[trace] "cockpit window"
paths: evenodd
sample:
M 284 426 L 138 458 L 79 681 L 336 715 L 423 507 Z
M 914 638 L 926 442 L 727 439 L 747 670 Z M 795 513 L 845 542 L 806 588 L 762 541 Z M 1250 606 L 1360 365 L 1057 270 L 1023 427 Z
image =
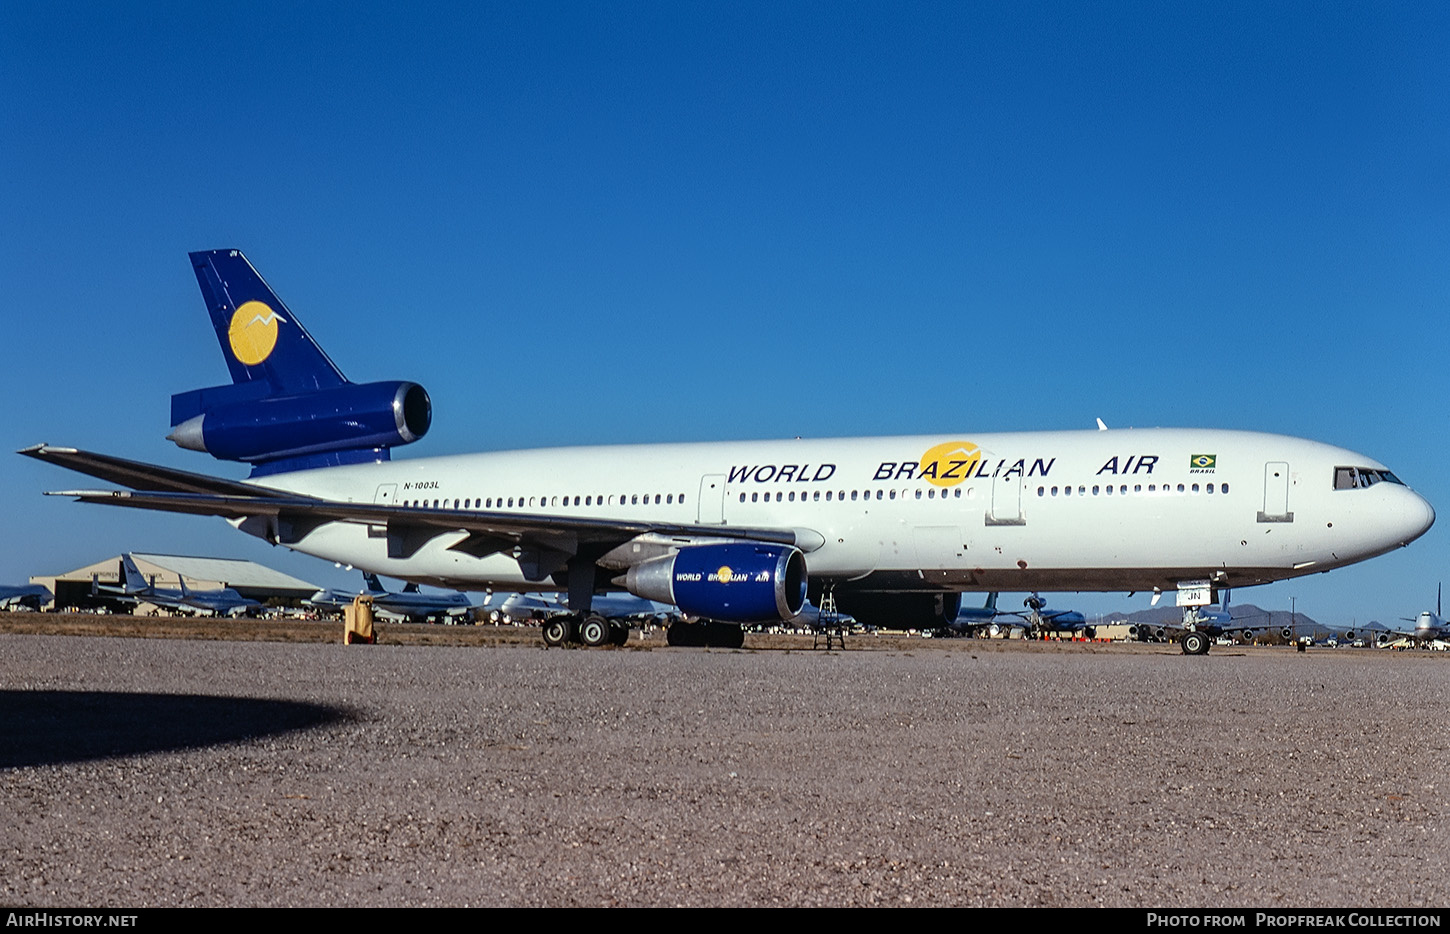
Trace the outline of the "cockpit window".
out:
M 1335 473 L 1334 490 L 1351 489 L 1365 489 L 1383 481 L 1403 486 L 1403 482 L 1390 471 L 1360 467 L 1335 467 Z

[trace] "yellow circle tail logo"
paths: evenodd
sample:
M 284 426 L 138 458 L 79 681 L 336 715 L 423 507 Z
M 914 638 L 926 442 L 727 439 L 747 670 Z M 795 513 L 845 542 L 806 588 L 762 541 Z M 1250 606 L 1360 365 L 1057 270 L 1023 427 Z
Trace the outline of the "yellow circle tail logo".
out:
M 248 301 L 237 308 L 231 320 L 228 333 L 229 344 L 236 358 L 245 365 L 250 366 L 259 364 L 267 359 L 275 348 L 278 332 L 278 322 L 285 322 L 284 318 L 261 301 Z
M 952 441 L 934 446 L 923 454 L 920 460 L 917 477 L 939 487 L 951 487 L 960 484 L 974 473 L 981 461 L 981 451 L 976 445 L 965 441 Z
M 716 573 L 716 580 L 723 583 L 727 583 L 732 580 L 733 570 L 728 566 L 721 566 Z

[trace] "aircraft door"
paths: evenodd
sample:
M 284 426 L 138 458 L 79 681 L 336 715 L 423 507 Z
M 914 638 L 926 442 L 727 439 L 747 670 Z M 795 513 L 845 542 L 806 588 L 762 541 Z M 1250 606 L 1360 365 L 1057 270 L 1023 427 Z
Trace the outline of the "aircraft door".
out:
M 1021 473 L 1013 472 L 1006 476 L 994 477 L 992 483 L 992 501 L 991 508 L 986 517 L 986 525 L 1026 525 L 1022 512 L 1021 500 L 1024 481 Z
M 1293 514 L 1289 509 L 1289 492 L 1290 480 L 1287 462 L 1270 462 L 1265 465 L 1263 510 L 1257 516 L 1258 522 L 1293 522 Z
M 376 489 L 374 504 L 379 505 L 394 505 L 396 501 L 397 484 L 381 484 Z M 370 524 L 367 528 L 368 538 L 386 538 L 386 525 L 374 525 Z
M 724 509 L 725 474 L 703 475 L 700 485 L 698 503 L 698 524 L 725 524 Z

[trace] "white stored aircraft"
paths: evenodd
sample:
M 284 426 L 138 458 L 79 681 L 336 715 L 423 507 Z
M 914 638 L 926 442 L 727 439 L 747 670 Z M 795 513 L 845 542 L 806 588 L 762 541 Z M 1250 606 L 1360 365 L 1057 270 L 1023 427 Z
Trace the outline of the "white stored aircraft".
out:
M 1413 629 L 1408 631 L 1400 629 L 1378 628 L 1372 629 L 1379 644 L 1387 644 L 1398 639 L 1408 639 L 1421 645 L 1445 641 L 1450 638 L 1450 621 L 1444 619 L 1442 607 L 1442 585 L 1437 587 L 1437 602 L 1435 611 L 1423 610 L 1414 618 L 1401 618 L 1407 622 L 1411 622 L 1415 624 Z M 1352 639 L 1355 633 L 1351 631 L 1346 633 L 1346 637 Z
M 308 600 L 313 606 L 338 609 L 351 605 L 359 594 L 371 597 L 375 609 L 389 615 L 407 620 L 444 619 L 449 616 L 461 616 L 470 613 L 474 607 L 465 594 L 424 594 L 415 583 L 408 583 L 402 592 L 389 592 L 374 573 L 363 573 L 366 590 L 356 593 L 337 590 L 319 590 Z
M 615 589 L 678 606 L 684 614 L 737 624 L 791 619 L 810 596 L 834 593 L 836 607 L 864 624 L 938 628 L 955 619 L 965 591 L 1178 591 L 1187 621 L 1222 588 L 1254 585 L 1338 568 L 1405 546 L 1431 528 L 1435 511 L 1382 464 L 1350 450 L 1297 438 L 1238 431 L 1183 429 L 1109 430 L 560 448 L 391 461 L 389 448 L 421 438 L 431 423 L 431 403 L 422 387 L 409 382 L 349 383 L 238 250 L 191 253 L 191 259 L 234 382 L 173 396 L 171 439 L 181 446 L 253 465 L 248 481 L 232 481 L 46 444 L 20 452 L 133 489 L 64 491 L 80 501 L 223 517 L 245 532 L 308 554 L 411 581 L 453 588 L 564 592 L 576 620 L 551 636 L 605 645 L 623 624 L 591 611 L 594 594 Z

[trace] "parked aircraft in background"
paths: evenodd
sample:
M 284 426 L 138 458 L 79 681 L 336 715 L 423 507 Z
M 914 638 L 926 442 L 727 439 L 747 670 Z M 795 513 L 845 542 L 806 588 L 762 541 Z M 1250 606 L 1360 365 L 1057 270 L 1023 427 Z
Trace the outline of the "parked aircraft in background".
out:
M 320 590 L 308 601 L 315 606 L 341 608 L 351 605 L 358 595 L 371 596 L 374 609 L 396 617 L 412 620 L 447 617 L 471 612 L 475 608 L 465 593 L 438 594 L 424 594 L 416 583 L 408 583 L 401 592 L 390 592 L 384 587 L 376 574 L 365 572 L 363 576 L 366 589 L 358 594 L 335 590 Z
M 422 438 L 431 424 L 431 401 L 417 383 L 350 383 L 238 250 L 191 253 L 191 261 L 234 382 L 173 396 L 171 439 L 182 447 L 253 465 L 249 480 L 237 482 L 49 444 L 21 452 L 132 489 L 68 491 L 79 501 L 222 517 L 249 534 L 299 551 L 415 582 L 456 588 L 563 592 L 572 615 L 567 627 L 546 627 L 545 637 L 602 645 L 628 624 L 595 611 L 596 593 L 621 590 L 673 605 L 689 616 L 742 624 L 788 620 L 824 594 L 864 625 L 938 629 L 958 618 L 962 591 L 1183 591 L 1211 604 L 1215 591 L 1327 571 L 1388 552 L 1420 537 L 1434 521 L 1433 509 L 1379 461 L 1346 449 L 1285 436 L 1195 429 L 1109 430 L 562 448 L 390 461 L 390 448 Z
M 543 621 L 553 617 L 571 615 L 567 605 L 557 597 L 538 593 L 514 593 L 506 595 L 496 594 L 485 604 L 491 621 L 505 624 L 528 620 Z M 671 606 L 626 594 L 600 594 L 595 596 L 593 607 L 595 611 L 611 618 L 624 619 L 636 623 L 667 625 L 676 615 Z
M 961 607 L 955 621 L 946 627 L 956 634 L 1000 636 L 1013 629 L 1021 630 L 1025 636 L 1036 638 L 1046 633 L 1081 633 L 1090 639 L 1095 635 L 1094 627 L 1088 626 L 1085 617 L 1079 611 L 1047 609 L 1045 600 L 1034 592 L 1023 600 L 1024 610 L 1004 610 L 997 607 L 999 593 L 991 592 L 982 607 Z
M 0 586 L 0 609 L 24 609 L 39 610 L 54 600 L 52 592 L 46 587 L 42 585 L 23 585 L 9 586 Z
M 1426 642 L 1450 638 L 1450 626 L 1442 615 L 1441 590 L 1437 585 L 1437 600 L 1436 611 L 1432 613 L 1427 610 L 1420 612 L 1414 620 L 1413 638 L 1419 642 Z
M 857 625 L 857 620 L 849 614 L 839 612 L 831 613 L 825 613 L 808 599 L 799 613 L 789 620 L 784 621 L 784 625 L 791 627 L 813 629 L 819 629 L 823 627 L 845 630 L 851 629 Z
M 1442 616 L 1442 584 L 1437 589 L 1436 611 L 1423 610 L 1414 618 L 1400 618 L 1415 625 L 1410 630 L 1366 627 L 1365 631 L 1372 632 L 1377 642 L 1382 645 L 1401 639 L 1408 639 L 1421 644 L 1438 641 L 1450 640 L 1450 623 Z M 1346 638 L 1352 639 L 1354 635 L 1353 631 L 1346 633 Z
M 960 606 L 956 617 L 944 627 L 947 631 L 960 635 L 977 635 L 984 632 L 994 637 L 1002 634 L 1013 625 L 1005 620 L 1012 612 L 998 609 L 997 605 L 999 592 L 989 592 L 982 607 L 970 606 Z
M 1035 638 L 1044 633 L 1057 633 L 1080 634 L 1089 639 L 1095 636 L 1095 627 L 1088 625 L 1083 613 L 1072 610 L 1052 610 L 1047 608 L 1045 600 L 1035 593 L 1024 599 L 1025 610 L 1018 613 L 1031 635 Z
M 1179 640 L 1186 654 L 1206 654 L 1210 643 L 1220 637 L 1247 634 L 1270 630 L 1269 617 L 1256 609 L 1252 616 L 1235 617 L 1229 608 L 1230 591 L 1224 590 L 1220 607 L 1196 607 L 1191 614 L 1185 614 L 1184 623 L 1163 625 L 1137 624 L 1129 626 L 1129 637 L 1162 639 L 1171 636 Z M 1285 626 L 1280 633 L 1286 641 L 1294 637 L 1293 631 Z
M 568 615 L 568 608 L 558 600 L 538 594 L 520 593 L 499 593 L 491 596 L 484 604 L 484 608 L 490 621 L 496 624 L 506 625 L 530 622 L 541 623 L 555 615 Z
M 218 590 L 195 591 L 188 588 L 182 578 L 178 576 L 178 589 L 157 587 L 154 574 L 148 582 L 128 553 L 121 556 L 120 571 L 121 586 L 99 585 L 93 575 L 92 594 L 104 594 L 115 600 L 135 604 L 145 603 L 169 610 L 220 615 L 239 615 L 262 605 L 259 601 L 244 597 L 231 587 Z

